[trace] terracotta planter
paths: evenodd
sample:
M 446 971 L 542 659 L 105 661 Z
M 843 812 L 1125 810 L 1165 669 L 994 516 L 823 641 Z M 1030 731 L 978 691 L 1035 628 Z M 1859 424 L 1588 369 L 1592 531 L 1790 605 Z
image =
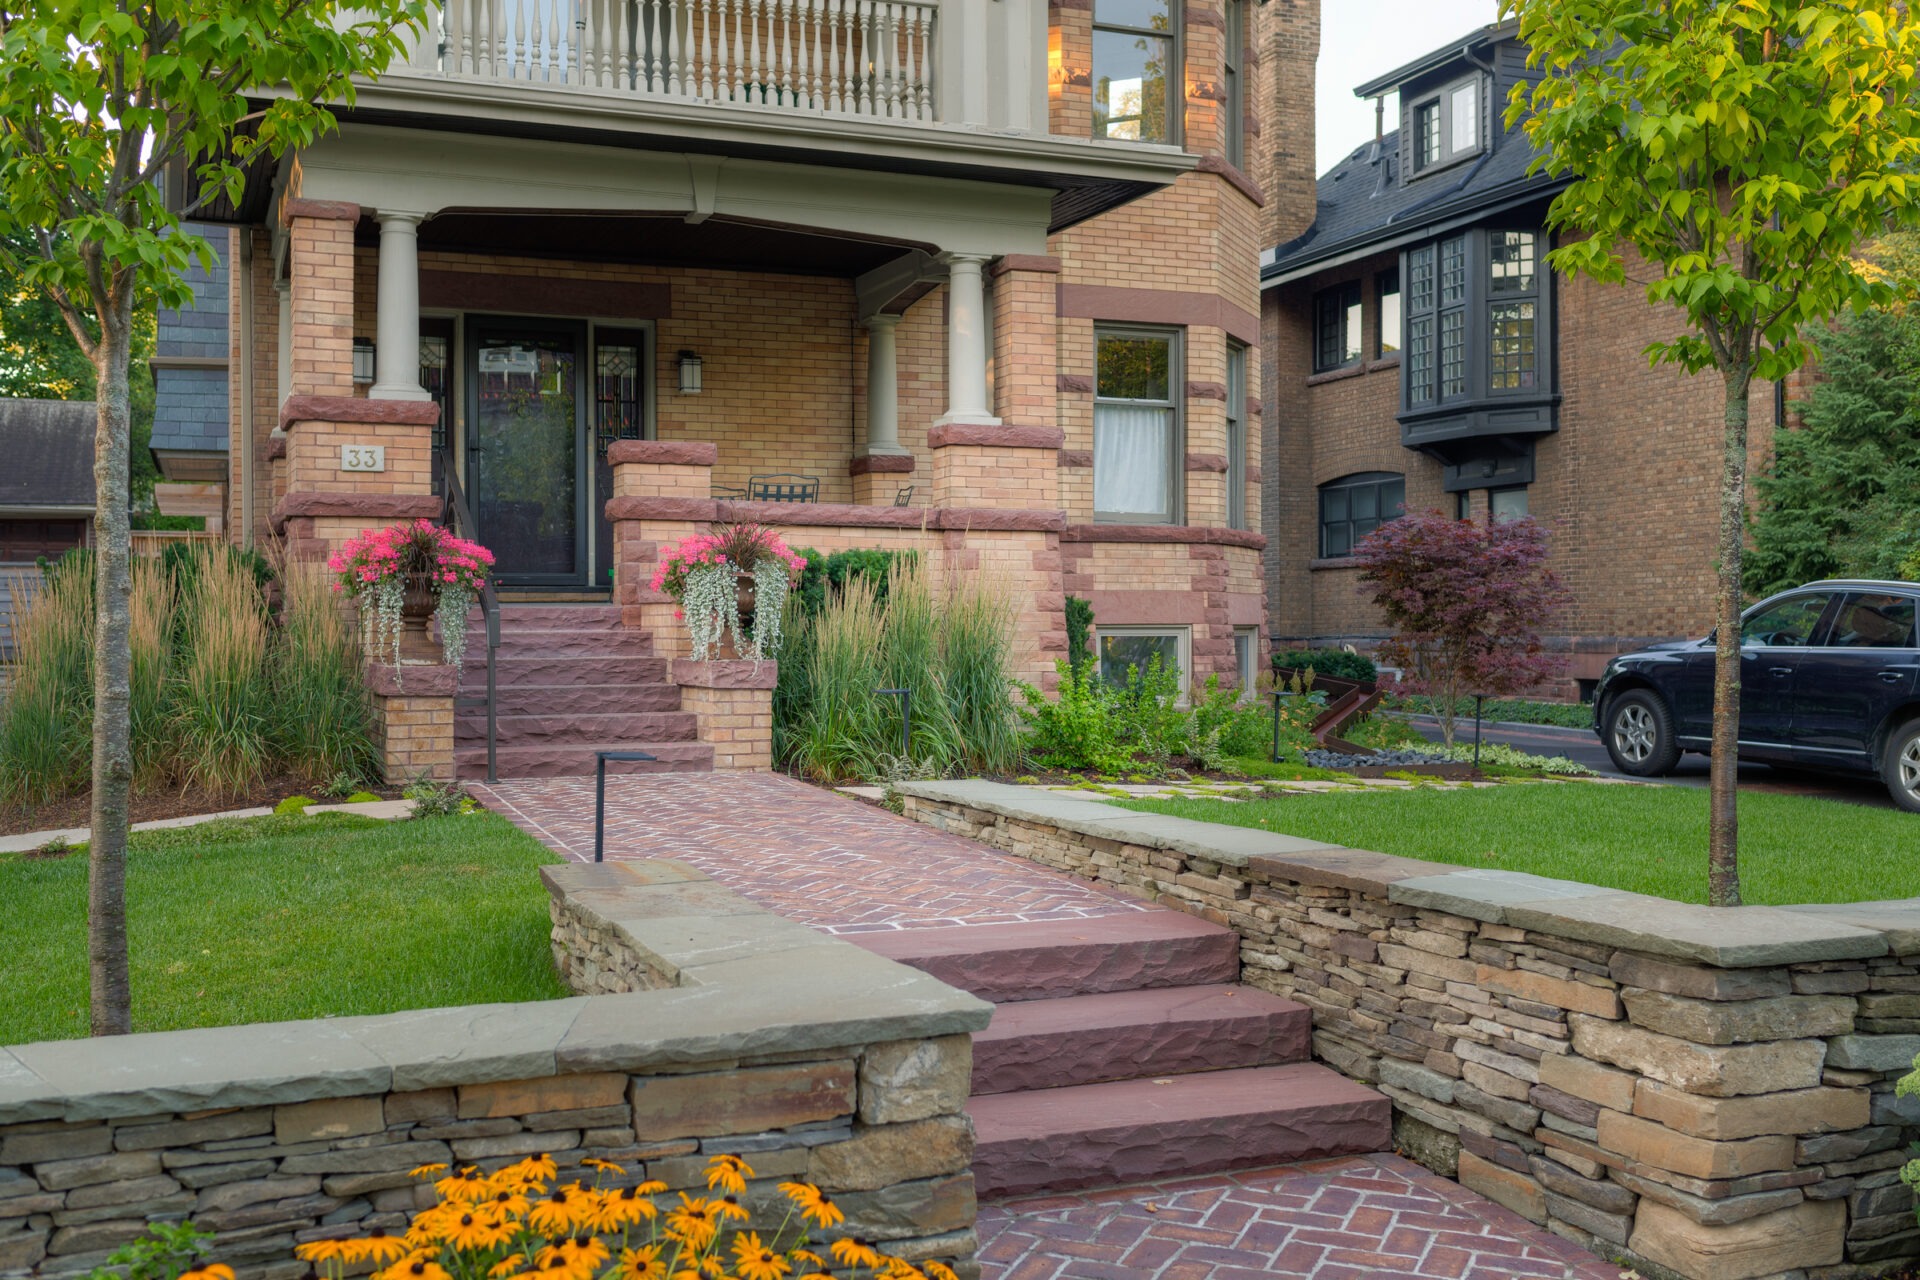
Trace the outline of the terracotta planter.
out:
M 408 575 L 404 585 L 401 610 L 402 625 L 399 649 L 402 662 L 419 661 L 435 663 L 442 661 L 441 647 L 431 634 L 430 625 L 437 608 L 438 594 L 430 575 L 418 573 Z

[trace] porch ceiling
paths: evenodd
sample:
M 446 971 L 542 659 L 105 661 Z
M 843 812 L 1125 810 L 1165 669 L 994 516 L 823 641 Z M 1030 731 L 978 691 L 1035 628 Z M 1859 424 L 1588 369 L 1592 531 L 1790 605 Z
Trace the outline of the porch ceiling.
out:
M 884 238 L 825 233 L 721 215 L 693 224 L 680 212 L 626 214 L 564 211 L 552 213 L 454 211 L 435 216 L 421 225 L 418 240 L 423 249 L 668 266 L 687 266 L 851 278 L 895 260 L 915 249 L 936 252 L 933 245 Z M 378 244 L 377 226 L 367 217 L 359 228 L 357 238 L 366 245 Z

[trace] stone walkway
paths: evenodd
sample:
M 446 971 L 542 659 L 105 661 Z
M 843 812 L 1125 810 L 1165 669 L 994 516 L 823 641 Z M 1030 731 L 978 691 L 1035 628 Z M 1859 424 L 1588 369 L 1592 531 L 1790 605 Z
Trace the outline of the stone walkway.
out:
M 610 859 L 682 859 L 771 911 L 827 932 L 845 934 L 884 930 L 1056 922 L 1159 909 L 893 815 L 879 808 L 776 774 L 623 774 L 607 777 L 606 857 Z M 467 785 L 473 796 L 564 856 L 589 862 L 593 855 L 595 784 L 592 778 L 556 778 Z
M 1543 1231 L 1521 1217 L 1399 1156 L 1378 1155 L 1084 1192 L 1036 1195 L 981 1205 L 979 1216 L 983 1280 L 1383 1280 L 1389 1277 L 1415 1280 L 1618 1280 L 1622 1269 Z

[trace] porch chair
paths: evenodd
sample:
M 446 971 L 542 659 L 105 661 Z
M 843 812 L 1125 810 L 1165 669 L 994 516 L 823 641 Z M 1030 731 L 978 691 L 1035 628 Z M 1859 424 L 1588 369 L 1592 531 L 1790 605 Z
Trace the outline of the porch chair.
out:
M 820 480 L 814 476 L 781 473 L 749 476 L 749 501 L 766 502 L 817 503 Z
M 906 507 L 910 505 L 915 486 L 908 485 L 898 489 L 893 505 L 897 507 Z

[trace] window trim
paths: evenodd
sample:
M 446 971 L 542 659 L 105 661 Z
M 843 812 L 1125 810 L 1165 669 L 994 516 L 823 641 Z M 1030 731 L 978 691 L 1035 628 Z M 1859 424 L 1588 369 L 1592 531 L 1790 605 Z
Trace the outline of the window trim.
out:
M 1102 638 L 1106 636 L 1124 637 L 1131 636 L 1172 636 L 1176 642 L 1176 660 L 1180 665 L 1179 695 L 1183 702 L 1192 685 L 1191 626 L 1183 624 L 1132 624 L 1106 625 L 1095 622 L 1091 639 L 1096 673 L 1102 680 L 1106 679 L 1101 649 Z
M 1245 124 L 1246 106 L 1245 61 L 1247 38 L 1247 0 L 1223 0 L 1225 34 L 1223 60 L 1225 126 L 1222 132 L 1222 158 L 1237 168 L 1245 168 Z
M 1351 527 L 1353 523 L 1350 506 L 1347 518 L 1337 523 L 1348 525 L 1348 547 L 1343 551 L 1335 552 L 1328 549 L 1327 532 L 1329 525 L 1326 515 L 1326 499 L 1331 492 L 1341 490 L 1351 491 L 1370 487 L 1377 488 L 1397 481 L 1402 487 L 1401 511 L 1392 516 L 1383 516 L 1378 523 L 1383 524 L 1406 512 L 1406 474 L 1387 471 L 1354 472 L 1316 485 L 1316 518 L 1318 559 L 1328 559 L 1351 556 L 1360 539 L 1353 536 Z
M 1247 455 L 1249 441 L 1247 427 L 1247 396 L 1249 347 L 1230 340 L 1227 347 L 1226 384 L 1227 527 L 1242 530 L 1249 528 L 1248 478 Z
M 1094 511 L 1094 523 L 1183 526 L 1186 521 L 1186 473 L 1185 469 L 1186 427 L 1186 334 L 1184 328 L 1100 323 L 1095 326 L 1093 375 L 1095 416 L 1094 430 L 1097 434 L 1098 409 L 1102 401 L 1099 391 L 1099 347 L 1101 339 L 1108 336 L 1128 338 L 1163 337 L 1169 340 L 1168 375 L 1172 427 L 1167 459 L 1170 509 L 1163 520 L 1161 515 Z M 1112 400 L 1108 403 L 1141 405 L 1154 402 Z M 1098 474 L 1096 469 L 1093 490 L 1098 494 Z
M 1407 246 L 1401 253 L 1403 328 L 1399 413 L 1403 425 L 1498 408 L 1557 404 L 1556 313 L 1552 270 L 1547 261 L 1552 242 L 1548 231 L 1538 226 L 1501 222 L 1460 231 Z M 1494 389 L 1492 357 L 1494 307 L 1525 302 L 1533 305 L 1533 386 Z M 1534 269 L 1530 291 L 1492 292 L 1492 249 L 1494 238 L 1521 232 L 1534 237 Z M 1464 385 L 1458 394 L 1446 395 L 1442 354 L 1442 316 L 1457 312 L 1464 346 Z M 1461 242 L 1465 288 L 1461 300 L 1449 303 L 1444 297 L 1445 246 Z M 1421 260 L 1431 260 L 1432 281 L 1425 307 L 1420 307 L 1410 284 Z M 1424 324 L 1427 330 L 1425 368 L 1412 347 L 1415 329 Z M 1417 388 L 1424 387 L 1427 398 L 1415 399 Z
M 1092 55 L 1095 38 L 1101 32 L 1140 36 L 1167 41 L 1169 47 L 1166 103 L 1168 136 L 1164 141 L 1154 142 L 1110 137 L 1098 131 L 1099 116 L 1089 101 L 1089 132 L 1093 141 L 1126 145 L 1161 145 L 1179 147 L 1184 144 L 1184 65 L 1185 53 L 1183 0 L 1167 0 L 1169 25 L 1165 31 L 1122 23 L 1100 21 L 1098 14 L 1098 0 L 1090 10 L 1089 65 L 1089 88 L 1098 91 L 1098 68 Z
M 1365 358 L 1365 303 L 1362 281 L 1358 278 L 1338 283 L 1316 291 L 1313 297 L 1313 324 L 1312 347 L 1313 373 L 1317 375 L 1355 367 L 1363 363 Z M 1321 340 L 1327 305 L 1335 300 L 1340 332 L 1339 346 L 1344 358 L 1339 363 L 1323 364 Z M 1361 333 L 1357 343 L 1348 331 L 1349 319 L 1357 308 L 1360 312 Z M 1356 353 L 1349 357 L 1343 355 L 1347 350 Z
M 1374 277 L 1375 312 L 1375 328 L 1374 359 L 1383 359 L 1400 355 L 1404 347 L 1406 308 L 1402 291 L 1400 267 L 1397 263 L 1376 273 Z M 1390 348 L 1387 344 L 1385 299 L 1390 296 L 1396 299 L 1400 318 L 1395 326 L 1394 343 Z M 1387 288 L 1390 281 L 1393 288 Z
M 1474 74 L 1450 82 L 1418 96 L 1410 102 L 1407 119 L 1409 139 L 1406 160 L 1407 173 L 1414 179 L 1441 171 L 1478 156 L 1488 148 L 1484 76 Z M 1455 146 L 1452 110 L 1456 93 L 1470 88 L 1475 94 L 1475 140 L 1469 147 Z M 1430 160 L 1425 158 L 1420 123 L 1422 113 L 1431 106 L 1435 111 L 1439 144 L 1437 156 Z
M 1235 651 L 1236 676 L 1240 685 L 1240 700 L 1245 702 L 1254 700 L 1257 696 L 1257 684 L 1261 668 L 1259 660 L 1259 628 L 1255 626 L 1238 626 L 1233 629 L 1233 640 Z M 1243 640 L 1248 647 L 1244 661 L 1239 650 Z

